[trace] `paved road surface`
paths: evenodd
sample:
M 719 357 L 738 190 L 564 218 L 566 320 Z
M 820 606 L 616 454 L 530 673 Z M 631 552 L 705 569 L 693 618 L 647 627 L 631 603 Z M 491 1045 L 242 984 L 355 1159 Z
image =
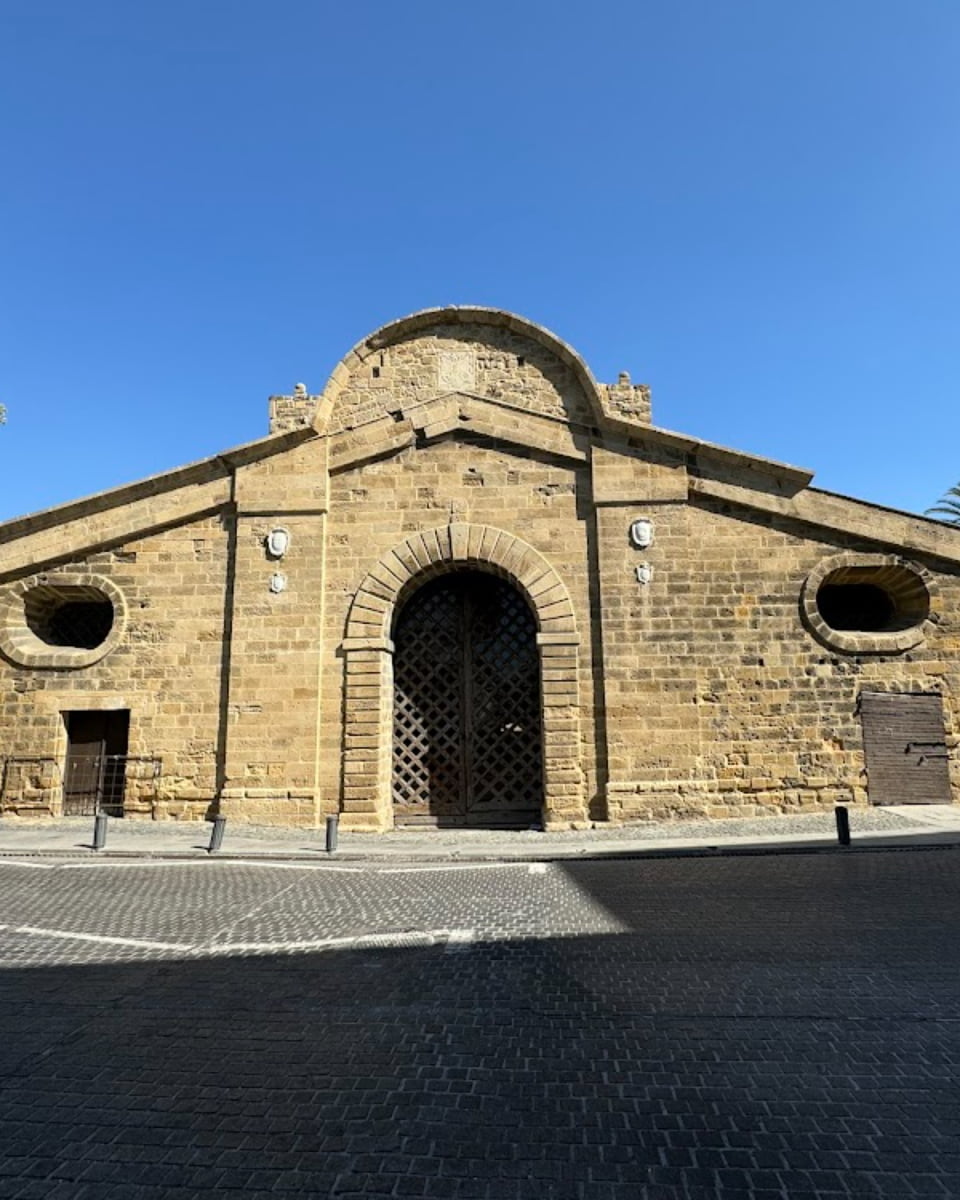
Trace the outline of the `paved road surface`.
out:
M 217 862 L 0 862 L 0 1196 L 52 1200 L 181 1200 L 210 1193 L 228 1197 L 555 1197 L 564 1200 L 810 1200 L 829 1197 L 960 1197 L 960 850 L 883 853 L 458 866 L 282 866 Z

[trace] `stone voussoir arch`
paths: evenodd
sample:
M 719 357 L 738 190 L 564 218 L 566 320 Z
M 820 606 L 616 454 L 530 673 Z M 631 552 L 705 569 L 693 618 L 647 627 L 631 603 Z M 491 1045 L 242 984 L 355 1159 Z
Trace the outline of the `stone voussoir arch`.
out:
M 585 817 L 584 779 L 580 761 L 579 636 L 575 612 L 567 589 L 557 570 L 537 550 L 513 534 L 484 524 L 453 523 L 416 533 L 386 553 L 366 575 L 351 602 L 342 649 L 345 665 L 342 820 L 346 829 L 381 830 L 393 827 L 391 791 L 393 698 L 392 629 L 395 612 L 408 594 L 429 578 L 460 568 L 480 568 L 502 576 L 522 592 L 535 615 L 540 656 L 544 758 L 544 823 L 555 828 Z

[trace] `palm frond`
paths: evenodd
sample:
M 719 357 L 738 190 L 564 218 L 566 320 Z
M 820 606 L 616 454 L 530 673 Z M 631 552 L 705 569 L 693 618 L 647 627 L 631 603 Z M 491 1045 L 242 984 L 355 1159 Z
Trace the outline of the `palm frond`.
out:
M 925 515 L 935 516 L 939 519 L 943 519 L 945 523 L 954 524 L 960 524 L 960 484 L 950 488 L 941 496 L 940 501 L 937 505 L 927 509 Z
M 938 506 L 927 510 L 924 515 L 933 516 L 944 523 L 953 524 L 960 524 L 960 507 L 953 509 L 949 509 Z

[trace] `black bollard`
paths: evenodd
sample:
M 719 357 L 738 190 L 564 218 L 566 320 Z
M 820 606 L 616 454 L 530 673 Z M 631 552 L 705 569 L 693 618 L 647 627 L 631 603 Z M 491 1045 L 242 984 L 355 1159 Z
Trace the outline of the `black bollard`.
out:
M 326 851 L 329 853 L 335 852 L 337 848 L 339 814 L 326 816 Z
M 225 829 L 226 819 L 224 816 L 215 816 L 208 846 L 208 853 L 212 853 L 220 850 L 222 843 Z
M 841 846 L 849 846 L 851 842 L 848 811 L 846 807 L 840 806 L 836 806 L 835 811 L 838 841 Z
M 93 839 L 93 849 L 98 851 L 103 849 L 106 841 L 108 816 L 103 813 L 97 813 L 95 816 Z

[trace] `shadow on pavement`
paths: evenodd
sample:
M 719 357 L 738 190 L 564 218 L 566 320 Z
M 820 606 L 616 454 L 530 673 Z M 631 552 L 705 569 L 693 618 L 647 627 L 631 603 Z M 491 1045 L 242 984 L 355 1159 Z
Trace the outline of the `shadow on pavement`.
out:
M 786 872 L 776 860 L 697 860 L 669 863 L 575 863 L 561 867 L 581 890 L 622 921 L 624 934 L 478 942 L 471 945 L 5 969 L 0 972 L 0 1145 L 0 1196 L 184 1198 L 215 1191 L 242 1196 L 539 1197 L 646 1200 L 771 1197 L 960 1195 L 957 972 L 958 854 L 810 858 Z
M 760 840 L 719 840 L 715 843 L 676 843 L 672 845 L 665 839 L 661 845 L 650 841 L 642 846 L 629 849 L 588 849 L 580 853 L 541 857 L 560 865 L 569 862 L 667 857 L 733 856 L 740 855 L 775 857 L 779 855 L 848 853 L 857 851 L 886 852 L 960 848 L 960 831 L 936 832 L 932 830 L 913 834 L 897 832 L 896 836 L 872 834 L 853 834 L 850 847 L 841 847 L 835 839 L 787 838 Z

